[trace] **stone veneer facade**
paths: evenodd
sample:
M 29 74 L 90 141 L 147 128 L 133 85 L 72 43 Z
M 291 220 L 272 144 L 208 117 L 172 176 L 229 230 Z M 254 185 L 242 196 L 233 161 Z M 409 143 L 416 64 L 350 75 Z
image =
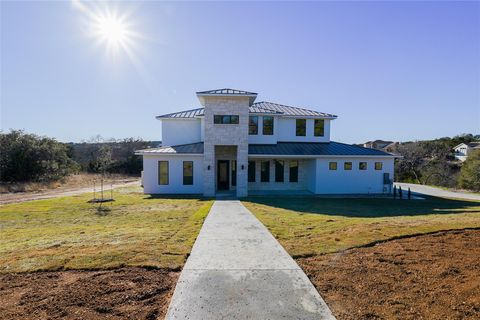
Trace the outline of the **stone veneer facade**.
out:
M 232 146 L 233 153 L 236 148 L 237 171 L 237 177 L 236 196 L 241 197 L 248 196 L 248 131 L 249 109 L 249 98 L 242 96 L 229 97 L 209 96 L 205 98 L 204 126 L 204 170 L 203 174 L 204 180 L 204 196 L 214 196 L 217 189 L 217 180 L 216 176 L 217 166 L 217 160 L 220 156 L 216 151 L 216 146 Z M 239 115 L 239 124 L 214 124 L 214 115 Z

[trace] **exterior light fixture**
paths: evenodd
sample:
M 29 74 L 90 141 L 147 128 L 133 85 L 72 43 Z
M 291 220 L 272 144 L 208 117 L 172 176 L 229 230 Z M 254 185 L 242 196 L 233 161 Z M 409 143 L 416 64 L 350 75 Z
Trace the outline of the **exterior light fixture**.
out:
M 210 164 L 209 166 L 208 164 L 207 170 L 210 170 L 211 168 Z
M 244 165 L 241 165 L 241 170 L 244 170 Z

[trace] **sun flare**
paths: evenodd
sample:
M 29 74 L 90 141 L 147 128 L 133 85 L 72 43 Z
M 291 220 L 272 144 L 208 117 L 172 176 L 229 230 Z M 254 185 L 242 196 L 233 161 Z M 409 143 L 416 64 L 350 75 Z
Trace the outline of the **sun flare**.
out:
M 115 17 L 100 17 L 96 27 L 98 35 L 102 40 L 112 45 L 122 45 L 127 40 L 128 34 L 128 30 L 126 24 L 119 19 Z

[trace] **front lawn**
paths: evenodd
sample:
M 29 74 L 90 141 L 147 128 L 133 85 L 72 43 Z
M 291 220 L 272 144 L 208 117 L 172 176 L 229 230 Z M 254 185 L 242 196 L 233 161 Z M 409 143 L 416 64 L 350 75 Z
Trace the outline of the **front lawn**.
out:
M 90 194 L 5 205 L 0 207 L 0 272 L 23 272 L 41 270 L 80 269 L 105 269 L 126 266 L 142 266 L 175 269 L 182 267 L 213 201 L 193 198 L 158 198 L 142 194 L 140 188 L 124 188 L 116 190 L 113 194 L 115 201 L 103 204 L 104 210 L 98 211 L 98 205 L 86 202 L 93 196 Z
M 265 225 L 293 257 L 308 256 L 335 252 L 349 248 L 396 237 L 420 233 L 426 233 L 443 230 L 480 227 L 480 202 L 455 200 L 428 197 L 424 200 L 362 199 L 320 198 L 310 197 L 251 197 L 242 202 Z

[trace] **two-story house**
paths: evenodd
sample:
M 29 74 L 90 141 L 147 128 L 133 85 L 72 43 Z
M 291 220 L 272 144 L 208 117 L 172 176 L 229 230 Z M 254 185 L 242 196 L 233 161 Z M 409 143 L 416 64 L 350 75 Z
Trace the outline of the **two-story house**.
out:
M 258 192 L 279 191 L 297 191 L 315 194 L 375 194 L 390 193 L 394 171 L 394 155 L 378 150 L 330 141 L 331 122 L 338 116 L 322 112 L 268 102 L 255 102 L 257 93 L 230 89 L 196 92 L 202 107 L 194 109 L 158 116 L 162 123 L 162 147 L 140 150 L 135 153 L 143 156 L 143 168 L 142 183 L 146 194 L 202 194 L 206 196 L 213 196 L 220 192 L 230 191 L 240 197 Z
M 454 155 L 456 159 L 462 161 L 463 163 L 467 159 L 469 154 L 473 151 L 476 150 L 480 150 L 480 141 L 473 141 L 475 142 L 466 143 L 462 143 L 454 147 Z

